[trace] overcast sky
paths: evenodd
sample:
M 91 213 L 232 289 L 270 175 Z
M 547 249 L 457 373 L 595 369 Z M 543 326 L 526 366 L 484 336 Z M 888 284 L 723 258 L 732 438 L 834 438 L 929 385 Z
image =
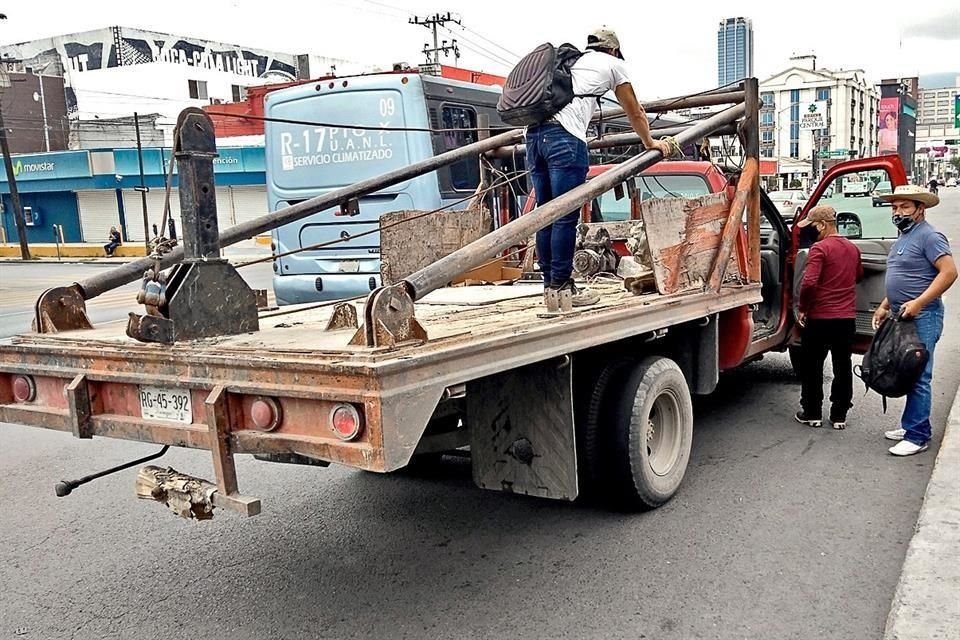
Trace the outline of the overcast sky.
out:
M 0 10 L 8 19 L 0 22 L 0 43 L 4 44 L 114 25 L 134 27 L 292 53 L 310 53 L 386 65 L 397 61 L 422 62 L 421 49 L 431 36 L 425 28 L 407 23 L 408 16 L 450 11 L 459 15 L 466 30 L 452 24 L 440 38 L 457 38 L 462 50 L 460 66 L 504 74 L 517 58 L 542 42 L 585 44 L 585 34 L 596 25 L 606 24 L 618 32 L 639 95 L 649 100 L 716 86 L 716 32 L 719 19 L 741 15 L 753 19 L 755 38 L 755 73 L 762 79 L 788 67 L 791 54 L 814 51 L 822 68 L 864 68 L 869 80 L 946 72 L 960 73 L 960 1 L 932 0 L 891 3 L 889 11 L 878 2 L 845 2 L 841 0 L 808 0 L 804 2 L 738 1 L 639 2 L 615 0 L 564 2 L 522 2 L 499 0 L 448 0 L 440 5 L 412 0 L 323 0 L 311 3 L 287 0 L 165 0 L 157 3 L 99 0 L 46 2 L 0 2 Z

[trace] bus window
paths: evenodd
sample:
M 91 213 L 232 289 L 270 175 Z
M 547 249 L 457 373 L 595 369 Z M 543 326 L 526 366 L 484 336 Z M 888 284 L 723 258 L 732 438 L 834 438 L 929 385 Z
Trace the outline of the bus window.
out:
M 443 137 L 446 150 L 452 150 L 476 142 L 478 139 L 476 111 L 471 107 L 455 105 L 446 105 L 442 107 L 441 120 L 443 129 L 463 129 L 463 131 L 443 131 Z M 470 157 L 450 166 L 451 187 L 457 191 L 474 191 L 479 183 L 479 157 Z

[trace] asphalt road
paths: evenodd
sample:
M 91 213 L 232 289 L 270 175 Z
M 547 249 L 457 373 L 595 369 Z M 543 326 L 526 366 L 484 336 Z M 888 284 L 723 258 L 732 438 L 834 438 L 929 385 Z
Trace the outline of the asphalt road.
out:
M 813 430 L 792 422 L 799 392 L 785 356 L 775 355 L 724 377 L 717 394 L 697 401 L 694 451 L 685 482 L 675 499 L 656 511 L 633 516 L 482 491 L 472 485 L 467 463 L 450 460 L 436 477 L 380 476 L 337 467 L 325 469 L 266 464 L 242 456 L 237 462 L 242 491 L 264 499 L 264 514 L 247 520 L 227 514 L 205 523 L 179 521 L 160 506 L 133 498 L 134 470 L 105 478 L 58 500 L 52 485 L 152 452 L 152 446 L 105 440 L 77 441 L 66 434 L 0 425 L 0 638 L 587 638 L 676 639 L 709 638 L 875 638 L 880 637 L 936 451 L 905 459 L 891 458 L 881 432 L 895 425 L 903 402 L 894 400 L 885 416 L 877 396 L 856 397 L 847 431 Z M 937 444 L 960 376 L 960 286 L 948 294 L 947 326 L 936 357 L 934 417 Z M 930 219 L 948 234 L 960 254 L 960 191 L 952 190 Z M 209 453 L 177 450 L 164 462 L 197 475 L 209 475 Z M 0 265 L 1 314 L 18 312 L 5 293 L 22 278 Z M 120 318 L 126 313 L 116 301 L 102 311 Z M 37 267 L 35 285 L 48 281 Z M 63 276 L 51 269 L 50 283 Z

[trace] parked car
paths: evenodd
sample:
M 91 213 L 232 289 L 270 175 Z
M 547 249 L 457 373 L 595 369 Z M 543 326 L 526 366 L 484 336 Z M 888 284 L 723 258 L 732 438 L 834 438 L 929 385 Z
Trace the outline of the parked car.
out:
M 876 186 L 871 193 L 872 197 L 872 203 L 874 207 L 888 205 L 889 203 L 881 199 L 881 196 L 888 195 L 893 192 L 890 181 L 881 181 Z
M 774 192 L 769 194 L 770 199 L 776 205 L 781 217 L 785 220 L 792 220 L 801 210 L 807 202 L 808 198 L 805 192 L 798 190 L 784 190 Z
M 952 178 L 948 178 L 945 184 L 945 187 L 957 187 L 957 178 L 955 177 L 950 177 Z

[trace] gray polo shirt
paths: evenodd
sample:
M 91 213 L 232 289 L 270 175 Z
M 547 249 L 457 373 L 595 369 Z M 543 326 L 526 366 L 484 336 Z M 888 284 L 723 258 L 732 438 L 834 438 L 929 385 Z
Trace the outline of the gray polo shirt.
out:
M 902 233 L 895 242 L 888 257 L 885 283 L 887 299 L 892 309 L 897 309 L 904 303 L 920 296 L 929 286 L 939 273 L 933 264 L 943 255 L 952 255 L 946 236 L 925 221 L 916 225 L 906 233 Z

